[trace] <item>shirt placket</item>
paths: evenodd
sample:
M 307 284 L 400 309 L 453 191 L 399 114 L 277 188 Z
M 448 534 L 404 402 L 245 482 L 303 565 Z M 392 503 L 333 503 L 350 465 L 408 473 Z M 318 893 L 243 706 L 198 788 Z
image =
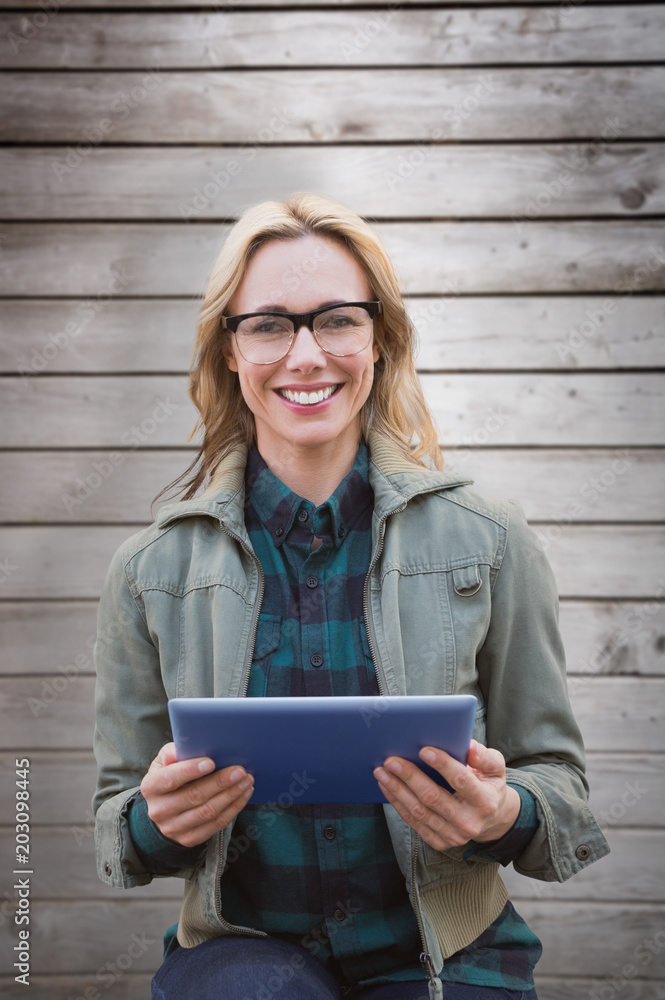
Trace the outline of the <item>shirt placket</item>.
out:
M 330 550 L 324 539 L 318 549 L 311 551 L 311 545 L 315 532 L 315 511 L 310 503 L 302 503 L 295 517 L 307 540 L 306 556 L 300 568 L 298 582 L 299 590 L 302 662 L 306 696 L 327 696 L 333 693 L 324 619 L 324 592 L 326 559 Z M 316 519 L 318 528 L 322 513 L 318 512 Z

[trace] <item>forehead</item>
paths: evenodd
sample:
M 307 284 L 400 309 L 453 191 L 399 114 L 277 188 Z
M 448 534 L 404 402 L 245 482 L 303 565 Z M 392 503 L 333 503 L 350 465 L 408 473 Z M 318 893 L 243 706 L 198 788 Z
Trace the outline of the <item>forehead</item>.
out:
M 351 253 L 339 241 L 311 234 L 295 240 L 271 240 L 260 247 L 249 261 L 241 282 L 229 305 L 235 314 L 270 308 L 282 311 L 302 311 L 311 310 L 329 302 L 366 300 L 370 292 L 370 285 L 363 268 Z

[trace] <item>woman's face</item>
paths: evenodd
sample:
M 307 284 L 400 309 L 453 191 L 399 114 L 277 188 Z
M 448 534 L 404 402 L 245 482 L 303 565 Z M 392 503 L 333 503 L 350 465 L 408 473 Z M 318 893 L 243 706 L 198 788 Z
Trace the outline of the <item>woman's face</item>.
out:
M 371 390 L 374 365 L 380 355 L 373 341 L 359 354 L 346 357 L 334 357 L 325 353 L 307 328 L 301 327 L 286 357 L 273 364 L 259 365 L 246 361 L 239 352 L 233 336 L 228 336 L 225 353 L 230 370 L 237 372 L 244 399 L 255 418 L 257 447 L 269 465 L 271 457 L 282 460 L 303 449 L 343 448 L 354 455 L 360 440 L 360 412 Z M 368 280 L 362 268 L 351 254 L 334 240 L 309 235 L 294 241 L 273 240 L 261 246 L 250 261 L 242 281 L 225 311 L 228 316 L 265 310 L 305 313 L 333 303 L 370 301 L 372 297 Z M 302 404 L 286 397 L 285 392 L 296 393 L 333 389 L 332 395 L 314 404 Z

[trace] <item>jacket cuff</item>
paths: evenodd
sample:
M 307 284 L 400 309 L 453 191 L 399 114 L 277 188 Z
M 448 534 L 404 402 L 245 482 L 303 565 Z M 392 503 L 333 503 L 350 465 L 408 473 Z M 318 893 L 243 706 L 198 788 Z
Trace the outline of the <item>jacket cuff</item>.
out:
M 518 785 L 508 782 L 508 785 L 517 791 L 521 799 L 520 810 L 513 826 L 504 836 L 495 841 L 479 843 L 471 840 L 463 855 L 464 861 L 472 857 L 488 861 L 497 862 L 505 867 L 516 859 L 522 852 L 535 833 L 538 826 L 538 820 L 535 800 L 532 794 L 526 789 Z
M 207 847 L 206 843 L 192 847 L 185 847 L 165 836 L 149 816 L 147 803 L 140 790 L 132 799 L 128 800 L 128 818 L 130 835 L 139 858 L 147 870 L 154 874 L 172 875 L 176 871 L 185 867 L 195 867 L 205 854 Z

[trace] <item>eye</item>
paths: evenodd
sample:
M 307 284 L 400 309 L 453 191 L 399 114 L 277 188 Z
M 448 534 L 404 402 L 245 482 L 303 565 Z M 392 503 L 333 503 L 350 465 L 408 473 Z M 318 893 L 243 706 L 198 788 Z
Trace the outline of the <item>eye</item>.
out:
M 262 334 L 266 335 L 287 333 L 291 333 L 291 326 L 290 321 L 271 316 L 260 316 L 252 319 L 247 332 L 254 334 Z

